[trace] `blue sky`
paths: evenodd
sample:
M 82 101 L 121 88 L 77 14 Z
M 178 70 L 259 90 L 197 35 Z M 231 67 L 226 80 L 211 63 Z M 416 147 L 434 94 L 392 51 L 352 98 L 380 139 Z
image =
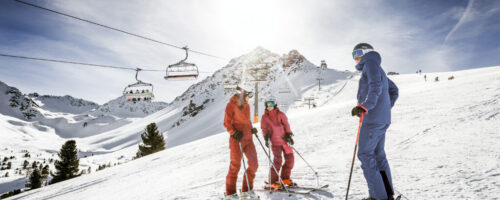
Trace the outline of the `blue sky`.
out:
M 187 1 L 183 0 L 155 1 L 132 0 L 128 1 L 25 0 L 32 3 L 181 46 L 188 45 L 193 49 L 223 57 L 232 58 L 248 52 L 259 45 L 281 55 L 295 48 L 316 65 L 324 58 L 331 67 L 341 70 L 354 70 L 351 54 L 352 47 L 359 42 L 370 42 L 383 57 L 384 70 L 410 74 L 420 68 L 425 72 L 448 71 L 500 65 L 500 1 L 490 0 L 445 0 L 339 1 L 320 0 L 316 1 L 285 0 L 273 1 L 256 0 L 252 1 L 228 0 Z M 168 64 L 175 63 L 183 57 L 183 51 L 126 35 L 15 2 L 11 0 L 1 0 L 0 8 L 0 53 L 104 64 L 157 69 L 164 69 Z M 23 60 L 0 57 L 0 80 L 19 88 L 24 92 L 38 92 L 42 94 L 68 95 L 104 103 L 119 96 L 126 85 L 135 82 L 133 71 L 94 68 Z M 163 79 L 164 74 L 157 72 L 144 72 L 139 75 L 140 79 L 154 84 L 157 100 L 170 102 L 190 86 L 211 74 L 203 74 L 198 81 L 168 82 Z M 189 60 L 198 64 L 201 71 L 214 71 L 224 66 L 228 61 L 192 54 Z

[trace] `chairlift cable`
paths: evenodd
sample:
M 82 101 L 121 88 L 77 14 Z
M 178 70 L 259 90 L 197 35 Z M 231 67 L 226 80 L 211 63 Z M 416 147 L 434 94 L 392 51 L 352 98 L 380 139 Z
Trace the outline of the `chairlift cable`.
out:
M 43 61 L 50 62 L 54 62 L 68 64 L 81 65 L 97 67 L 112 68 L 117 69 L 132 70 L 136 70 L 136 68 L 119 66 L 106 65 L 98 64 L 87 63 L 70 61 L 59 60 L 43 58 L 28 57 L 26 56 L 12 55 L 0 53 L 0 56 L 15 58 L 25 59 Z M 144 71 L 150 71 L 145 69 L 144 69 Z M 156 70 L 159 71 L 161 70 Z
M 107 65 L 99 64 L 87 63 L 71 61 L 42 58 L 31 57 L 25 56 L 15 55 L 0 53 L 0 56 L 7 57 L 22 59 L 35 60 L 41 61 L 52 62 L 67 64 L 80 65 L 96 67 L 109 68 L 119 69 L 136 71 L 139 67 L 129 67 L 119 66 Z M 162 72 L 164 72 L 164 70 L 150 69 L 140 67 L 141 71 Z M 202 71 L 204 72 L 199 72 L 202 73 L 213 73 L 215 72 Z
M 147 40 L 161 44 L 175 48 L 179 49 L 183 49 L 183 47 L 182 47 L 164 42 L 137 34 L 126 31 L 106 25 L 78 17 L 58 11 L 44 7 L 30 3 L 20 0 L 14 0 L 14 1 L 30 6 L 44 10 L 51 12 L 71 18 L 85 22 L 102 27 L 112 30 L 116 31 L 129 35 Z M 192 50 L 190 49 L 189 51 L 203 55 L 223 60 L 227 60 L 229 59 L 225 58 L 205 53 L 198 51 Z

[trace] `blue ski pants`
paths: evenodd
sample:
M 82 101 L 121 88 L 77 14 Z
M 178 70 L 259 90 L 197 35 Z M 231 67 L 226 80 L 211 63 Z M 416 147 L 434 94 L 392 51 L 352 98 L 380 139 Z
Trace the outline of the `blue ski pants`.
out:
M 363 124 L 360 132 L 358 144 L 359 151 L 358 152 L 358 157 L 361 162 L 361 167 L 368 186 L 370 197 L 377 199 L 388 199 L 386 187 L 390 187 L 391 194 L 393 192 L 391 173 L 384 149 L 386 131 L 390 124 Z M 384 185 L 384 178 L 386 183 Z

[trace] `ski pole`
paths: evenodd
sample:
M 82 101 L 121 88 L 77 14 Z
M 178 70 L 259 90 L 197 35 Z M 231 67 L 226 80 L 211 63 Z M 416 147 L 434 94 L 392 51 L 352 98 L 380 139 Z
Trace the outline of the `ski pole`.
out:
M 245 171 L 244 171 L 245 173 L 247 185 L 248 191 L 249 193 L 250 189 L 249 180 L 248 180 L 249 178 L 247 174 L 247 170 L 244 157 L 242 148 L 241 143 L 242 142 L 238 141 L 240 149 L 241 155 L 242 155 L 243 165 Z
M 272 162 L 271 164 L 271 159 L 267 159 L 269 160 L 268 164 L 269 164 L 268 181 L 269 184 L 271 181 L 271 168 Z M 263 147 L 261 142 L 257 134 L 255 132 L 255 137 L 256 135 L 257 139 L 259 139 L 259 144 L 260 142 L 262 147 Z M 263 149 L 266 155 L 268 155 L 268 153 L 266 152 L 270 152 L 270 150 L 268 146 L 268 151 L 264 150 L 266 149 Z
M 346 196 L 346 200 L 348 199 L 348 196 L 350 185 L 353 169 L 355 158 L 356 153 L 358 145 L 359 136 L 361 127 L 362 126 L 363 118 L 363 113 L 361 113 L 360 118 L 358 130 L 357 135 L 355 146 L 352 162 L 350 172 L 348 184 L 347 189 Z
M 261 141 L 260 142 L 260 138 L 255 134 L 258 140 L 266 155 L 269 160 L 270 164 L 272 162 L 270 156 L 270 151 L 268 155 L 268 153 L 265 149 Z M 272 167 L 276 173 L 279 179 L 280 183 L 281 183 L 285 184 L 284 183 L 279 175 L 278 171 L 275 167 L 273 163 L 272 166 Z M 284 187 L 283 187 L 288 194 L 290 197 L 291 195 L 291 194 L 286 187 L 285 185 Z
M 317 171 L 316 172 L 313 168 L 303 157 L 293 146 L 291 146 L 293 149 L 301 158 L 308 166 L 314 173 L 316 177 L 317 181 L 317 187 L 319 187 L 319 177 Z
M 267 159 L 269 160 L 268 165 L 269 170 L 268 173 L 268 183 L 271 183 L 271 172 L 272 174 L 271 166 L 272 164 L 271 159 Z M 264 150 L 267 156 L 267 152 L 271 152 L 270 148 L 268 147 L 270 146 L 267 146 L 267 150 L 266 152 L 264 148 Z M 258 136 L 256 133 L 256 137 L 258 138 Z M 260 143 L 260 140 L 259 141 Z
M 268 183 L 271 183 L 271 175 L 272 171 L 271 169 L 271 165 L 273 165 L 273 162 L 272 164 L 271 159 L 267 159 L 269 160 L 268 164 L 269 163 L 268 169 L 269 167 L 268 176 Z M 270 152 L 271 152 L 269 145 L 267 148 L 269 153 Z
M 401 196 L 406 199 L 409 200 L 407 197 L 400 192 L 395 189 L 394 189 L 396 192 L 400 194 L 400 196 Z

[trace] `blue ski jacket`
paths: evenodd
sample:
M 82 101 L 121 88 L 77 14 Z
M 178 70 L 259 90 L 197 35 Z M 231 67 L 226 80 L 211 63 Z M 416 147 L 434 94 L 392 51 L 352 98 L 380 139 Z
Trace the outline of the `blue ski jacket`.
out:
M 394 105 L 398 97 L 398 87 L 389 79 L 388 79 L 384 71 L 381 67 L 381 57 L 379 53 L 372 51 L 364 55 L 361 60 L 356 66 L 357 71 L 358 70 L 363 72 L 359 81 L 359 86 L 357 96 L 358 104 L 365 108 L 369 112 L 365 113 L 363 123 L 370 124 L 391 124 L 391 109 Z

